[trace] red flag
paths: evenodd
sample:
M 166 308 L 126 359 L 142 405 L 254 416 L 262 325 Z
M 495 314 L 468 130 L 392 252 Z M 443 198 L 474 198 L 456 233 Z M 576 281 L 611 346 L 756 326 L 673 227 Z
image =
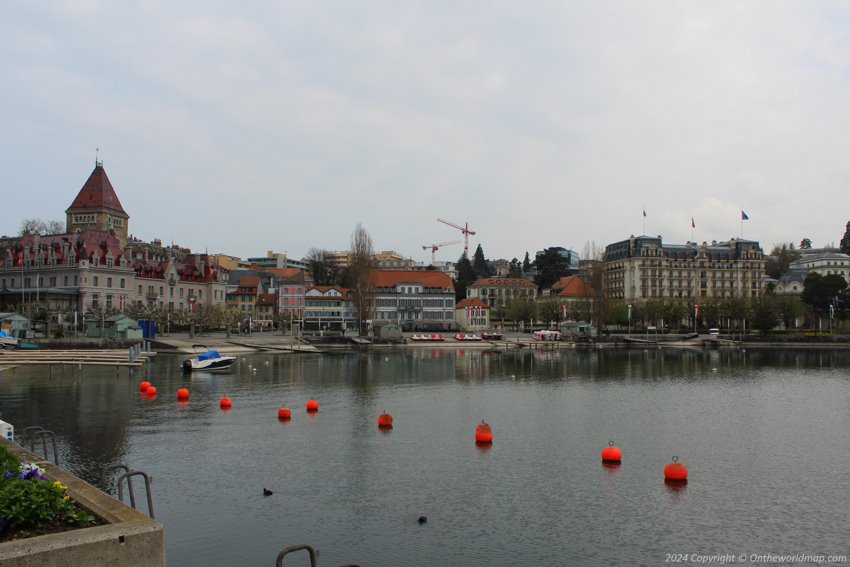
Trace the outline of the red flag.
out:
M 23 254 L 19 255 L 17 262 L 17 266 L 22 266 L 23 262 Z
M 694 306 L 695 314 L 695 318 L 698 318 L 699 316 L 700 311 L 699 309 L 699 305 L 695 304 Z

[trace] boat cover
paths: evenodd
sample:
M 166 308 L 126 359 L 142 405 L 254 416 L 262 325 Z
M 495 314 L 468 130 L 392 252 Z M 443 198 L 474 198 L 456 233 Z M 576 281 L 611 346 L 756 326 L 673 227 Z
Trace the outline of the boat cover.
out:
M 212 359 L 220 358 L 221 356 L 218 351 L 213 349 L 199 355 L 198 358 L 199 361 L 211 360 Z
M 4 330 L 0 330 L 0 337 L 10 337 L 10 335 Z

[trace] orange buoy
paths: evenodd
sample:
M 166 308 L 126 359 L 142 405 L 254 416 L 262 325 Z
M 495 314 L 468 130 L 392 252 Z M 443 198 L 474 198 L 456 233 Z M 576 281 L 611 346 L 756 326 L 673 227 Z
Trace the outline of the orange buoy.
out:
M 290 408 L 286 407 L 279 408 L 277 417 L 281 420 L 287 420 L 291 419 L 291 412 Z
M 315 412 L 319 410 L 319 404 L 315 399 L 311 399 L 307 401 L 306 406 L 306 410 L 309 412 Z
M 483 444 L 488 444 L 492 443 L 493 439 L 492 431 L 490 425 L 483 421 L 477 426 L 475 434 L 475 439 L 476 443 Z
M 140 384 L 140 391 L 144 393 L 148 390 L 151 385 L 152 384 L 148 381 L 142 381 Z
M 232 400 L 228 397 L 222 397 L 220 400 L 220 407 L 223 409 L 230 409 L 232 406 Z
M 378 416 L 378 428 L 393 428 L 393 417 L 389 414 L 385 412 Z
M 156 387 L 151 385 L 145 391 L 146 395 L 151 396 L 155 396 L 157 392 L 157 391 Z
M 613 441 L 609 441 L 609 446 L 603 449 L 601 456 L 603 461 L 614 462 L 621 462 L 622 458 L 622 452 L 619 448 L 615 447 Z
M 184 401 L 189 399 L 189 390 L 186 388 L 181 388 L 177 390 L 177 399 L 181 401 Z
M 678 457 L 674 456 L 672 458 L 672 462 L 667 465 L 664 470 L 664 474 L 665 480 L 678 481 L 687 481 L 688 474 L 688 470 L 684 464 L 685 463 L 678 462 Z

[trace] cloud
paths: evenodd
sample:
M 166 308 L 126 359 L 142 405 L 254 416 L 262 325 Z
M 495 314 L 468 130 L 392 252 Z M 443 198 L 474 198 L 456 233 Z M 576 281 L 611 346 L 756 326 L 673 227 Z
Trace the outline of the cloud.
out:
M 0 168 L 5 183 L 22 191 L 18 206 L 0 211 L 0 232 L 14 232 L 23 217 L 60 217 L 88 175 L 95 146 L 100 148 L 136 236 L 247 256 L 278 248 L 299 257 L 311 247 L 345 249 L 356 222 L 363 222 L 378 247 L 428 261 L 423 245 L 460 236 L 435 218 L 471 223 L 488 257 L 518 257 L 555 244 L 582 250 L 585 242 L 610 243 L 643 231 L 642 209 L 648 210 L 646 230 L 674 243 L 689 240 L 693 215 L 696 240 L 721 240 L 740 233 L 740 209 L 750 212 L 743 234 L 764 244 L 812 238 L 816 246 L 839 240 L 846 224 L 850 117 L 850 9 L 843 3 L 766 2 L 715 4 L 692 2 L 579 3 L 524 6 L 475 2 L 456 4 L 368 2 L 349 5 L 296 2 L 277 5 L 208 3 L 130 5 L 76 1 L 46 9 L 26 3 L 7 5 L 0 27 L 0 67 L 11 86 L 0 92 Z M 460 250 L 448 248 L 437 257 L 454 260 Z

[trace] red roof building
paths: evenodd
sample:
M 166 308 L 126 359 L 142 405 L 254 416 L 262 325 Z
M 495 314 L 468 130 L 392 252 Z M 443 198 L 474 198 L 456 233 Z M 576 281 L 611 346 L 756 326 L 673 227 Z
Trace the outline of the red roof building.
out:
M 428 331 L 449 330 L 455 328 L 455 290 L 451 278 L 443 272 L 428 270 L 373 270 L 374 283 L 376 291 L 374 323 L 378 325 L 385 323 L 398 323 L 404 330 L 417 331 Z
M 487 330 L 490 326 L 489 313 L 490 309 L 481 299 L 475 298 L 474 299 L 466 298 L 457 303 L 455 307 L 455 320 L 457 325 L 461 330 L 469 332 L 479 332 Z

